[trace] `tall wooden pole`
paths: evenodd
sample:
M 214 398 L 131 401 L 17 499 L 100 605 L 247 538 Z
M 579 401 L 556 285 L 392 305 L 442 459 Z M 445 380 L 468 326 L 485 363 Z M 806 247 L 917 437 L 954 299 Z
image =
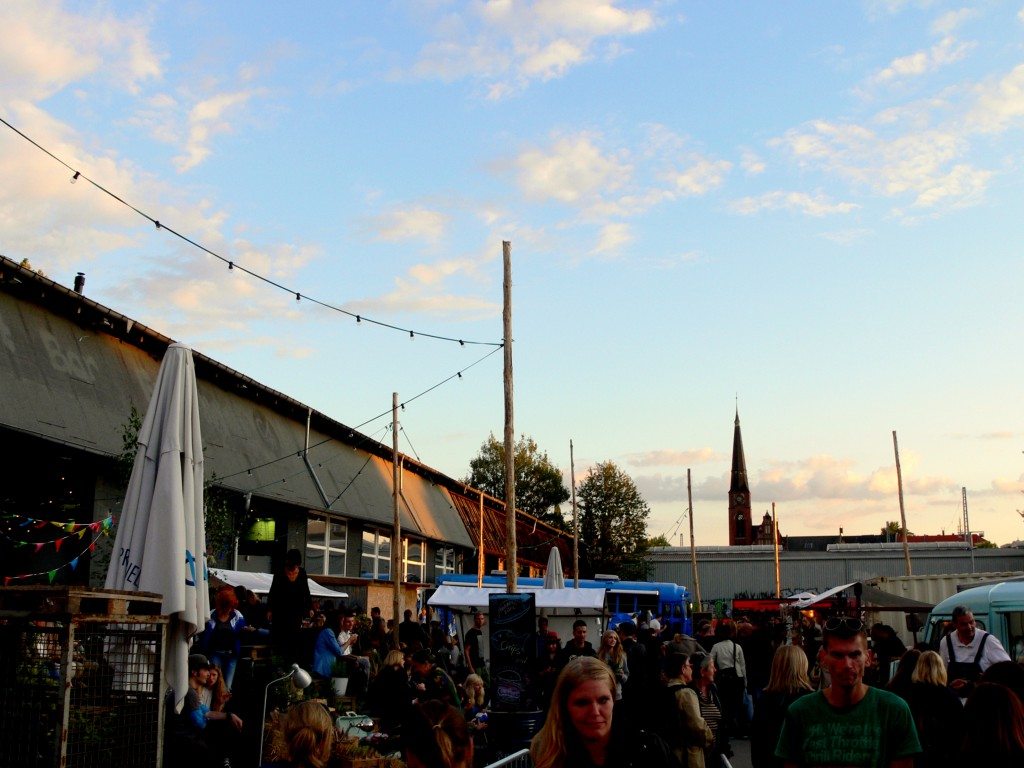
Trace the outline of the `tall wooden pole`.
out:
M 505 413 L 504 436 L 505 462 L 505 496 L 507 531 L 506 564 L 507 590 L 509 594 L 515 594 L 517 590 L 517 556 L 516 547 L 514 434 L 513 385 L 512 332 L 511 267 L 511 241 L 503 241 L 503 323 L 504 371 L 504 409 Z
M 687 468 L 687 475 L 688 509 L 690 536 L 691 561 L 696 603 L 699 611 L 702 607 L 700 584 L 695 545 L 694 527 L 692 497 L 691 476 L 690 468 Z
M 393 647 L 398 648 L 398 628 L 401 618 L 402 546 L 400 514 L 399 509 L 400 481 L 399 448 L 399 432 L 398 413 L 399 409 L 398 392 L 393 392 L 392 421 L 393 443 L 393 530 L 391 544 L 391 577 L 393 585 L 393 625 L 395 630 L 393 634 Z
M 573 559 L 574 589 L 579 589 L 579 550 L 578 546 L 579 536 L 578 514 L 576 500 L 576 496 L 574 466 L 574 452 L 572 439 L 570 442 L 570 463 L 571 485 L 571 497 L 573 520 Z
M 477 584 L 478 588 L 482 588 L 485 571 L 484 532 L 484 496 L 483 491 L 479 491 L 479 524 L 478 547 L 477 578 Z
M 900 462 L 899 455 L 897 437 L 897 433 L 894 429 L 892 432 L 896 465 L 901 525 L 902 529 L 902 540 L 905 565 L 905 576 L 912 576 L 912 571 L 907 534 L 907 529 Z
M 772 502 L 772 519 L 773 541 L 776 590 L 776 598 L 781 600 L 781 577 L 780 560 L 778 538 L 778 526 L 776 514 L 776 507 L 775 502 Z

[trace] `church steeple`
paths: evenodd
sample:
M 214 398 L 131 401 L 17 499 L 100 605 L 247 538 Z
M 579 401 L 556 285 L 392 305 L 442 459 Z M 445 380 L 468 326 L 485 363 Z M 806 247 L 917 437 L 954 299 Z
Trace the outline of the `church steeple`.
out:
M 749 495 L 749 487 L 737 404 L 734 426 L 734 432 L 731 481 L 728 497 L 729 501 L 729 545 L 747 545 L 752 543 L 753 537 L 751 514 L 751 503 Z

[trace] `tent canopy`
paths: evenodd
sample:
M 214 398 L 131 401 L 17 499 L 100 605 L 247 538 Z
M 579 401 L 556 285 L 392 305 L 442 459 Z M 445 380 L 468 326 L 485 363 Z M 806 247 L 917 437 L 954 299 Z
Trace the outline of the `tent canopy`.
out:
M 605 589 L 549 589 L 531 586 L 520 586 L 518 591 L 535 593 L 536 609 L 545 609 L 547 615 L 552 616 L 560 612 L 574 614 L 579 610 L 581 615 L 603 615 L 605 599 Z M 489 595 L 493 593 L 504 593 L 504 588 L 483 588 L 447 585 L 441 585 L 428 600 L 428 604 L 435 607 L 446 607 L 464 611 L 477 610 L 487 613 L 489 604 Z
M 790 607 L 804 609 L 813 607 L 848 590 L 852 593 L 857 584 L 861 586 L 861 606 L 867 610 L 883 610 L 913 612 L 928 612 L 935 606 L 931 604 L 918 601 L 898 595 L 892 595 L 876 588 L 857 582 L 853 582 L 830 589 L 818 595 L 810 594 L 792 603 Z
M 210 568 L 210 574 L 220 581 L 232 586 L 241 586 L 250 590 L 254 593 L 260 595 L 269 593 L 273 578 L 272 574 L 257 572 L 248 572 L 225 569 Z M 320 585 L 310 578 L 308 582 L 311 596 L 340 599 L 349 597 L 348 593 L 329 589 Z

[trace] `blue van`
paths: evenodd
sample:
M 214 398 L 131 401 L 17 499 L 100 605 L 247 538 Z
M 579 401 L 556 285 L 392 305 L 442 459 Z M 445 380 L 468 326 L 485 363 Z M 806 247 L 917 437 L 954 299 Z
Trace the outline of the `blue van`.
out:
M 929 616 L 925 637 L 925 641 L 932 650 L 938 650 L 939 643 L 952 626 L 952 610 L 959 605 L 964 605 L 971 609 L 978 627 L 990 632 L 997 637 L 1012 659 L 1019 660 L 1024 656 L 1024 581 L 1008 581 L 970 588 L 953 595 L 936 605 Z

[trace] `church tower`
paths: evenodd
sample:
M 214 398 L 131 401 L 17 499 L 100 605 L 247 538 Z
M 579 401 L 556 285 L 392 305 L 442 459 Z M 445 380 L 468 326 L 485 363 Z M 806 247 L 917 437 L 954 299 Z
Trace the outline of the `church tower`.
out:
M 729 506 L 729 545 L 748 545 L 752 543 L 754 534 L 751 517 L 751 504 L 747 474 L 737 407 L 734 425 L 734 435 L 730 489 L 728 494 Z

